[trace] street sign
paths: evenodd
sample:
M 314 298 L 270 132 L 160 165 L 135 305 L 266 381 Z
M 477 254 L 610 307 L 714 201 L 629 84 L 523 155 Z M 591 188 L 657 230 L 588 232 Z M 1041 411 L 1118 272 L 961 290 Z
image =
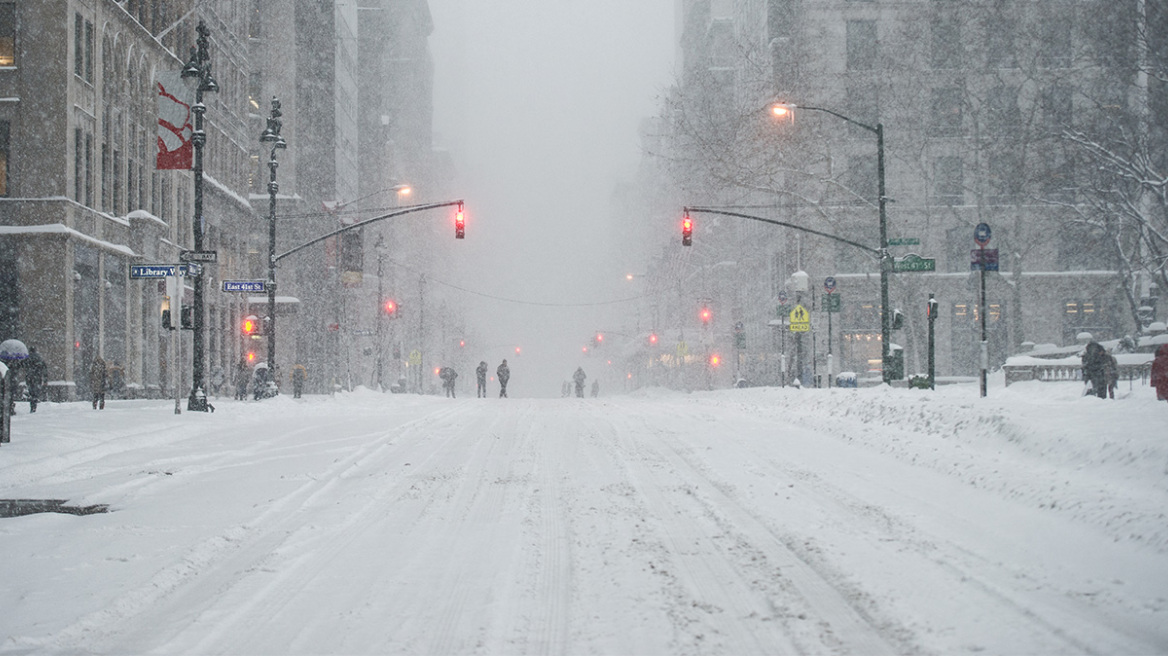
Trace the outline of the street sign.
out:
M 980 248 L 971 250 L 970 271 L 982 270 L 989 271 L 999 271 L 999 249 L 986 249 Z
M 217 251 L 182 251 L 179 255 L 179 261 L 184 262 L 217 263 Z
M 841 295 L 829 293 L 822 296 L 821 304 L 826 311 L 830 313 L 839 313 L 841 310 Z
M 266 291 L 266 286 L 265 281 L 244 281 L 224 280 L 222 286 L 223 292 L 242 292 L 261 293 Z
M 777 295 L 777 299 L 780 306 L 785 306 L 787 302 L 788 298 L 787 293 L 784 291 L 780 290 Z
M 810 315 L 806 308 L 801 305 L 797 305 L 791 311 L 789 315 L 790 323 L 790 332 L 809 332 L 810 328 Z
M 909 254 L 901 258 L 896 258 L 894 261 L 893 271 L 898 273 L 903 272 L 924 272 L 936 270 L 936 263 L 935 258 L 923 258 L 916 254 Z
M 677 356 L 680 358 L 684 358 L 689 355 L 689 351 L 687 343 L 683 341 L 679 341 L 676 348 Z
M 887 241 L 889 246 L 897 246 L 920 245 L 920 241 L 919 238 L 905 237 L 899 238 L 891 238 Z
M 129 275 L 131 279 L 143 279 L 164 278 L 174 276 L 186 276 L 186 266 L 182 265 L 173 265 L 155 264 L 153 265 L 130 265 Z
M 992 233 L 990 226 L 986 223 L 983 222 L 978 224 L 975 229 L 974 236 L 974 240 L 979 246 L 983 247 L 989 243 Z
M 192 262 L 185 265 L 186 269 L 186 275 L 194 277 L 198 277 L 202 276 L 203 272 L 203 264 L 194 262 Z
M 422 355 L 420 351 L 415 349 L 410 352 L 409 357 L 409 362 L 411 366 L 420 366 L 422 361 Z
M 825 290 L 828 294 L 832 294 L 836 287 L 836 281 L 834 277 L 829 276 L 825 278 L 824 285 Z

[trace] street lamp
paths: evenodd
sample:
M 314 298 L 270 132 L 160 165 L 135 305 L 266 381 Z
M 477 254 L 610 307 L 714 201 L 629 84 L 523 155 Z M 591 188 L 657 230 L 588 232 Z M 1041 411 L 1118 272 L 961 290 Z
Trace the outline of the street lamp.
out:
M 884 141 L 884 132 L 882 123 L 877 122 L 874 127 L 854 120 L 830 109 L 786 103 L 772 103 L 771 112 L 775 117 L 793 120 L 795 110 L 800 109 L 823 112 L 829 114 L 875 134 L 877 142 L 877 158 L 879 230 L 879 246 L 881 293 L 881 306 L 882 378 L 884 383 L 890 383 L 891 370 L 890 365 L 890 338 L 891 329 L 889 303 L 889 278 L 892 268 L 892 260 L 888 248 L 886 204 Z
M 213 76 L 208 47 L 210 31 L 201 19 L 197 27 L 197 47 L 192 47 L 190 59 L 181 73 L 182 78 L 193 78 L 197 80 L 195 102 L 191 109 L 195 117 L 192 139 L 194 154 L 192 170 L 194 175 L 194 201 L 193 246 L 195 252 L 203 251 L 203 151 L 206 141 L 206 135 L 203 127 L 206 108 L 203 102 L 203 92 L 218 92 L 219 88 Z M 188 401 L 188 410 L 207 412 L 208 408 L 204 388 L 204 367 L 205 353 L 204 330 L 204 280 L 201 274 L 194 276 L 193 313 L 193 344 L 192 387 Z
M 261 143 L 271 144 L 270 159 L 268 164 L 270 171 L 270 179 L 268 184 L 269 198 L 269 259 L 267 288 L 268 300 L 268 318 L 267 335 L 268 349 L 267 360 L 272 380 L 278 383 L 276 360 L 276 239 L 276 202 L 278 189 L 277 176 L 278 163 L 276 159 L 276 150 L 287 148 L 287 143 L 281 135 L 282 122 L 281 118 L 280 101 L 274 96 L 271 101 L 271 114 L 267 121 L 267 126 L 260 137 Z

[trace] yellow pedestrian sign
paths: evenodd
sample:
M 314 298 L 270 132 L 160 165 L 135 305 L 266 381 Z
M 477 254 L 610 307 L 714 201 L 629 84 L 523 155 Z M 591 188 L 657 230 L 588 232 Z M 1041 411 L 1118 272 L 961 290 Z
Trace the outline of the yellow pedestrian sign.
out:
M 679 359 L 684 359 L 689 355 L 689 351 L 687 343 L 683 341 L 679 341 L 676 348 L 677 355 Z
M 409 362 L 411 366 L 420 366 L 422 361 L 422 355 L 420 351 L 415 349 L 410 352 L 409 357 Z
M 790 332 L 809 332 L 810 328 L 810 316 L 805 307 L 800 304 L 795 306 L 791 311 L 789 315 L 790 323 Z

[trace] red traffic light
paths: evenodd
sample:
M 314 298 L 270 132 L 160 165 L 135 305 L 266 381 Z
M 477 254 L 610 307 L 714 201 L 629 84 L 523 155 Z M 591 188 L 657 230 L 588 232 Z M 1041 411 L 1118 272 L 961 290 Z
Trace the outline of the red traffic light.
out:
M 721 361 L 719 356 L 716 353 L 710 356 L 709 362 L 711 367 L 715 367 L 719 366 Z
M 258 333 L 260 326 L 260 320 L 254 315 L 249 315 L 243 319 L 241 327 L 242 334 L 246 336 L 252 336 Z
M 455 217 L 455 235 L 456 239 L 464 239 L 465 235 L 465 217 L 462 204 L 459 204 Z
M 396 301 L 388 299 L 383 302 L 383 310 L 386 315 L 392 317 L 396 315 L 398 308 Z
M 703 323 L 708 324 L 713 316 L 709 308 L 703 308 L 700 313 L 700 317 Z
M 256 359 L 256 353 L 253 351 L 248 351 L 246 355 L 247 363 L 250 364 L 254 364 Z
M 683 246 L 692 246 L 693 222 L 688 214 L 683 218 L 682 229 L 682 242 Z
M 655 333 L 651 333 L 649 336 L 648 340 L 650 345 L 656 345 L 658 342 L 658 337 Z

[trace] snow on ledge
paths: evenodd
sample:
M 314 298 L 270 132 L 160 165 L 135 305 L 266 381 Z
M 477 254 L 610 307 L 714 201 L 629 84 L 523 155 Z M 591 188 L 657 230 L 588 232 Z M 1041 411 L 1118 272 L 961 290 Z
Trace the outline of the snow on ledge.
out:
M 132 258 L 136 258 L 140 256 L 127 246 L 97 239 L 62 224 L 57 223 L 32 226 L 0 226 L 0 235 L 64 235 L 68 237 L 89 243 L 106 250 L 117 252 Z

